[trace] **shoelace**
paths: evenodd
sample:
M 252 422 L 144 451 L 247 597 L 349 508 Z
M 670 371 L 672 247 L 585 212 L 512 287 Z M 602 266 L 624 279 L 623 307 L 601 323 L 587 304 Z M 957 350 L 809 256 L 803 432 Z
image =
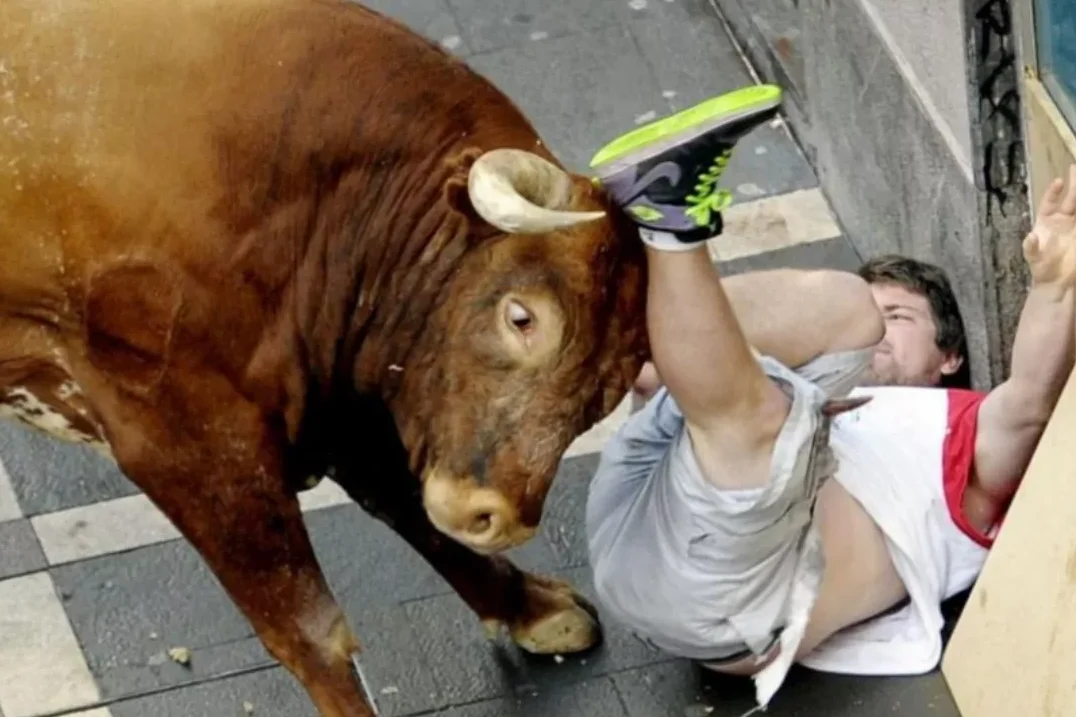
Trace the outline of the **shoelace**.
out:
M 731 204 L 732 198 L 732 193 L 725 189 L 715 190 L 716 186 L 728 164 L 732 154 L 732 148 L 728 148 L 717 155 L 707 171 L 700 174 L 693 193 L 685 198 L 690 207 L 684 212 L 689 216 L 700 226 L 708 226 L 714 213 L 721 212 Z

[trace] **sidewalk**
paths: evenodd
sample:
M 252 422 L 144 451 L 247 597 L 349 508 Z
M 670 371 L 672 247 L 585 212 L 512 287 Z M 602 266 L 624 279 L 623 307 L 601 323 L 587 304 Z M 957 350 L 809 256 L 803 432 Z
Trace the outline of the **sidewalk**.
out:
M 271 659 L 195 553 L 127 480 L 90 451 L 51 442 L 4 422 L 0 432 L 0 547 L 0 717 L 76 714 L 94 717 L 316 717 L 296 681 Z M 440 715 L 455 717 L 738 717 L 753 706 L 751 682 L 705 676 L 689 663 L 665 658 L 609 622 L 604 646 L 586 658 L 530 659 L 511 647 L 487 644 L 479 624 L 442 580 L 393 533 L 347 501 L 327 482 L 302 500 L 319 557 L 366 650 L 361 658 L 383 715 Z M 378 6 L 465 58 L 519 103 L 557 154 L 573 169 L 583 170 L 593 149 L 635 125 L 753 81 L 706 0 L 373 0 Z M 742 141 L 724 179 L 737 198 L 715 258 L 726 272 L 778 266 L 854 268 L 860 260 L 841 236 L 810 168 L 778 121 Z M 867 714 L 956 717 L 940 674 L 910 679 L 839 678 L 796 669 L 767 715 L 775 717 L 849 717 Z M 620 417 L 619 413 L 577 442 L 563 464 L 548 504 L 542 534 L 516 555 L 524 567 L 567 577 L 590 593 L 583 528 L 584 494 L 603 438 Z M 190 650 L 190 666 L 175 663 L 167 653 L 178 646 Z

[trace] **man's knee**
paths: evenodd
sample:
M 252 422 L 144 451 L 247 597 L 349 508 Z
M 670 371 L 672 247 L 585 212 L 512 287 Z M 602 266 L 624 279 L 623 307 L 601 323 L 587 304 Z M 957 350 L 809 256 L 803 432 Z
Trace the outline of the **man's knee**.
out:
M 646 362 L 635 381 L 632 388 L 633 395 L 637 402 L 636 408 L 640 407 L 652 398 L 661 386 L 661 379 L 657 372 L 656 368 L 652 362 Z
M 881 342 L 885 333 L 884 317 L 875 300 L 870 284 L 855 273 L 837 270 L 820 270 L 811 273 L 810 280 L 813 285 L 813 290 L 826 292 L 841 299 L 833 304 L 840 307 L 840 320 L 841 330 L 834 335 L 829 353 L 835 353 L 872 348 Z

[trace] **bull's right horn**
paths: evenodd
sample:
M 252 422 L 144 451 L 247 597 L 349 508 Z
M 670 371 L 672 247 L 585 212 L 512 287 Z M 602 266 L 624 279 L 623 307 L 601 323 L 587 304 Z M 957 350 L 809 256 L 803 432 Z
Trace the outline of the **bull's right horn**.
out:
M 476 160 L 470 171 L 468 185 L 470 201 L 480 216 L 496 228 L 508 233 L 542 233 L 597 219 L 606 215 L 603 211 L 582 212 L 559 209 L 567 204 L 571 196 L 572 182 L 568 174 L 544 158 L 522 150 L 512 149 L 498 149 L 487 152 Z

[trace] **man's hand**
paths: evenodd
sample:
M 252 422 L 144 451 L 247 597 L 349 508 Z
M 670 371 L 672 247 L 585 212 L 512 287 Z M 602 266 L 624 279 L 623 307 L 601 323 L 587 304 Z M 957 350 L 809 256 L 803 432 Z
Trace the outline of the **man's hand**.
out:
M 1024 256 L 1028 264 L 1032 280 L 1037 284 L 1052 285 L 1063 291 L 1076 285 L 1076 165 L 1071 165 L 1067 189 L 1063 178 L 1056 178 L 1048 187 L 1040 203 L 1035 223 L 1023 244 Z

